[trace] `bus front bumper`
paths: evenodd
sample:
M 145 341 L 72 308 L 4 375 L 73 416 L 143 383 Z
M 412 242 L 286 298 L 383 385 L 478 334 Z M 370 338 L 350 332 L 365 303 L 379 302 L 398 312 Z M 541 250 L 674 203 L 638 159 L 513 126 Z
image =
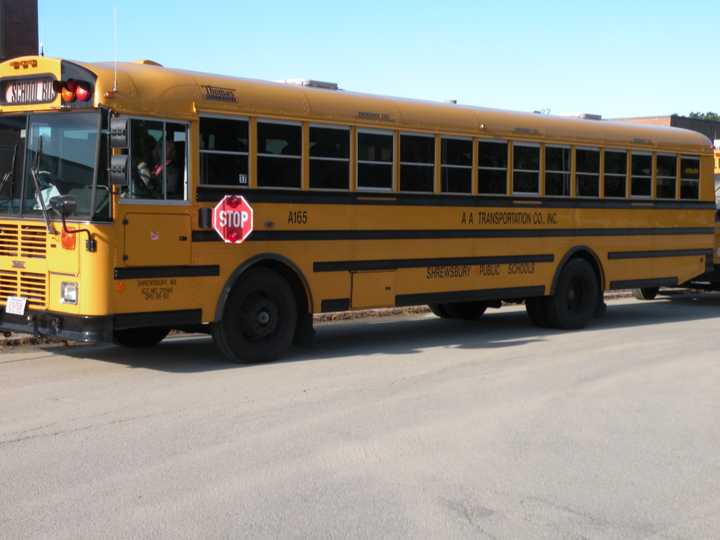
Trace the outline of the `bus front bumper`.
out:
M 28 334 L 38 337 L 45 337 L 63 339 L 87 343 L 108 342 L 112 340 L 113 328 L 113 317 L 98 317 L 80 316 L 48 312 L 31 312 L 23 316 L 12 315 L 0 310 L 0 333 L 5 332 Z

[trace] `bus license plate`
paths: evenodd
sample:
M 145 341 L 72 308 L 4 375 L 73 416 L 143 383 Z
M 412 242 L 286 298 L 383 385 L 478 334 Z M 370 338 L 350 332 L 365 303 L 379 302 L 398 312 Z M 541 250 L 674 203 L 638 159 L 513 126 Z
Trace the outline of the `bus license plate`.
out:
M 27 303 L 27 299 L 22 297 L 8 297 L 5 309 L 6 313 L 14 315 L 23 316 L 25 313 Z

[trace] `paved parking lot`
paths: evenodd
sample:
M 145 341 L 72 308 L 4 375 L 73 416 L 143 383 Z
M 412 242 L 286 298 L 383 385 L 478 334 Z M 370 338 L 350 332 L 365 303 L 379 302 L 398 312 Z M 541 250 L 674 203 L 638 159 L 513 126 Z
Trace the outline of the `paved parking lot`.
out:
M 691 539 L 720 537 L 720 297 L 712 296 L 681 296 L 650 302 L 627 300 L 611 302 L 607 316 L 585 331 L 565 333 L 531 327 L 521 307 L 504 308 L 474 323 L 441 320 L 429 315 L 336 323 L 320 327 L 316 346 L 272 365 L 241 367 L 225 363 L 208 338 L 173 338 L 150 352 L 137 353 L 110 347 L 0 349 L 0 538 L 219 538 L 600 538 Z

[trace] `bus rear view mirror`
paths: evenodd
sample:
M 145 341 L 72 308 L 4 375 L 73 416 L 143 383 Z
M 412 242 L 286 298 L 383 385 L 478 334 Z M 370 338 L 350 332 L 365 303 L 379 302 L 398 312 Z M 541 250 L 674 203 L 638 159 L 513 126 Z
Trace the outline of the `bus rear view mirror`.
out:
M 75 213 L 77 209 L 77 200 L 73 197 L 69 195 L 65 195 L 63 196 L 57 196 L 50 199 L 50 207 L 62 217 L 65 218 Z
M 124 186 L 128 185 L 128 171 L 127 167 L 128 161 L 128 155 L 124 154 L 125 155 L 116 155 L 111 157 L 111 162 L 109 172 L 110 181 L 111 185 Z
M 128 118 L 112 118 L 110 124 L 110 140 L 112 148 L 128 148 Z

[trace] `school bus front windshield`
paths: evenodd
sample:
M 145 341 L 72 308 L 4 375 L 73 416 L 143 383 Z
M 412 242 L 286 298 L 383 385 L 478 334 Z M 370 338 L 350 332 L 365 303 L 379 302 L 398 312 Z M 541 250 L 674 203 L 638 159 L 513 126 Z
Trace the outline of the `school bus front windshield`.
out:
M 0 198 L 0 216 L 42 217 L 43 207 L 48 210 L 52 198 L 70 194 L 77 202 L 77 208 L 70 217 L 87 219 L 96 215 L 91 210 L 94 200 L 96 209 L 102 210 L 108 203 L 107 191 L 95 192 L 97 174 L 100 125 L 100 111 L 90 112 L 30 114 L 8 116 L 0 118 Z

